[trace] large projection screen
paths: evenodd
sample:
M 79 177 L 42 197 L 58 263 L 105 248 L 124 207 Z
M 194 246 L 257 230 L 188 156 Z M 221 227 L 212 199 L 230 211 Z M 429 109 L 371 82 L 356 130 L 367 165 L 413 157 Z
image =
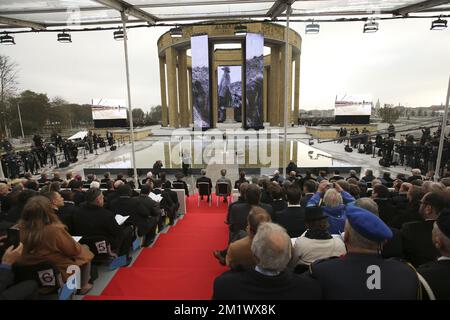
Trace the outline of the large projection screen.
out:
M 195 36 L 191 37 L 192 70 L 192 86 L 193 108 L 193 123 L 195 128 L 207 129 L 211 127 L 211 119 L 210 94 L 209 50 L 208 37 L 207 35 L 202 35 L 200 36 Z
M 246 35 L 245 56 L 246 80 L 245 78 L 246 88 L 245 121 L 245 128 L 250 128 L 259 129 L 263 128 L 263 83 L 264 61 L 264 37 L 260 34 L 249 33 Z
M 372 111 L 372 97 L 368 95 L 337 95 L 335 103 L 335 116 L 370 116 Z
M 125 100 L 119 99 L 111 99 L 97 98 L 92 100 L 92 116 L 94 123 L 94 128 L 120 127 L 127 127 L 127 109 L 125 104 Z
M 226 119 L 226 108 L 234 108 L 234 120 L 241 123 L 242 97 L 242 66 L 218 66 L 217 70 L 218 80 L 218 89 L 219 105 L 218 112 L 218 122 L 224 122 Z

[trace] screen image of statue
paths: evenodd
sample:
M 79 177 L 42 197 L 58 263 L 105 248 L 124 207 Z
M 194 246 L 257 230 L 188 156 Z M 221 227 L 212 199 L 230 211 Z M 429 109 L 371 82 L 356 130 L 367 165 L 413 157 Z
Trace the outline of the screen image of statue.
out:
M 217 70 L 218 80 L 218 95 L 219 101 L 218 106 L 218 122 L 222 122 L 225 121 L 226 112 L 226 108 L 234 108 L 234 120 L 241 123 L 242 97 L 242 66 L 219 66 Z
M 245 118 L 245 126 L 248 128 L 263 128 L 263 83 L 264 61 L 263 51 L 264 49 L 264 39 L 263 35 L 259 34 L 248 33 L 246 36 L 246 99 Z
M 206 35 L 191 37 L 192 70 L 192 85 L 193 107 L 193 119 L 194 127 L 203 129 L 211 127 L 211 109 L 210 102 L 209 57 L 208 36 Z

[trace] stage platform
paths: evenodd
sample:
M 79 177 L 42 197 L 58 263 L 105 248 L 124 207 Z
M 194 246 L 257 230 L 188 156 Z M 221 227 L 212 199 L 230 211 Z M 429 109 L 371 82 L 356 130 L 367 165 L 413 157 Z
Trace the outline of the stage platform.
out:
M 341 128 L 346 128 L 349 135 L 350 130 L 357 128 L 360 134 L 365 127 L 369 132 L 375 132 L 379 129 L 377 124 L 343 124 L 341 125 L 319 126 L 310 127 L 306 127 L 306 133 L 310 135 L 314 138 L 323 139 L 332 139 L 337 138 L 337 131 Z

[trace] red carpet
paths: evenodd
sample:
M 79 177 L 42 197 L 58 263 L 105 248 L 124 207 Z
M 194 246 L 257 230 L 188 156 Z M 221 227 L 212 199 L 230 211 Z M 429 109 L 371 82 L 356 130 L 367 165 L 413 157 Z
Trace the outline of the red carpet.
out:
M 132 267 L 120 269 L 105 289 L 101 296 L 85 296 L 86 300 L 126 300 L 144 299 L 167 300 L 206 300 L 211 298 L 213 281 L 215 277 L 227 269 L 220 265 L 212 254 L 213 250 L 225 248 L 228 238 L 228 229 L 224 222 L 226 216 L 227 206 L 220 201 L 218 209 L 215 197 L 211 207 L 204 201 L 197 208 L 197 196 L 191 196 L 187 201 L 187 214 L 175 226 L 171 227 L 167 234 L 161 234 L 153 247 L 142 250 Z

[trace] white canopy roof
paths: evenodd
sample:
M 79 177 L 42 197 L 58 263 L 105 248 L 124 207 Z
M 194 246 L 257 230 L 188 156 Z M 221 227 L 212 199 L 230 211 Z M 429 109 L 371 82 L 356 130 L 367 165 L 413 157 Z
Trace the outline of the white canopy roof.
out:
M 285 13 L 286 3 L 292 3 L 292 17 L 349 16 L 361 15 L 366 16 L 376 15 L 405 16 L 416 13 L 433 13 L 450 11 L 450 0 L 304 0 L 203 0 L 109 0 L 1 0 L 0 5 L 0 29 L 15 28 L 23 28 L 44 29 L 52 27 L 74 27 L 80 25 L 119 24 L 121 20 L 120 11 L 124 11 L 129 17 L 129 23 L 146 22 L 153 25 L 159 23 L 170 22 L 227 19 L 242 19 L 246 18 L 261 19 L 275 18 L 271 13 L 276 12 L 275 17 L 282 17 Z
M 68 138 L 68 140 L 76 140 L 83 139 L 88 135 L 88 131 L 80 131 Z

